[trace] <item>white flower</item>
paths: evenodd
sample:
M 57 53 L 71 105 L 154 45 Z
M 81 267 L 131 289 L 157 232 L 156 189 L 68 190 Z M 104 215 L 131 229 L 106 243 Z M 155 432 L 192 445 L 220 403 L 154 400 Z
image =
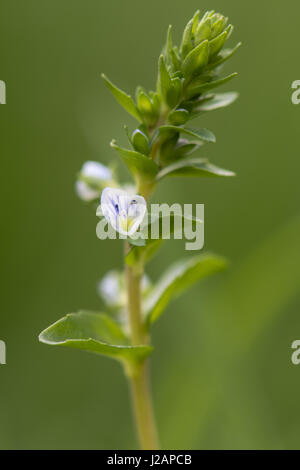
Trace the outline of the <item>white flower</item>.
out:
M 99 294 L 108 306 L 112 308 L 123 308 L 126 304 L 127 298 L 125 282 L 124 273 L 116 270 L 110 270 L 99 282 L 97 288 Z M 148 291 L 151 285 L 149 278 L 143 274 L 141 286 L 142 292 L 144 294 Z
M 82 181 L 76 181 L 75 188 L 77 194 L 79 198 L 85 201 L 91 201 L 96 199 L 99 197 L 100 191 L 96 190 L 90 188 L 86 182 Z
M 104 216 L 114 229 L 123 235 L 131 236 L 136 232 L 144 217 L 146 212 L 146 200 L 141 196 L 128 194 L 125 190 L 110 188 L 108 187 L 103 190 L 101 197 L 101 208 Z
M 126 301 L 125 288 L 125 283 L 121 281 L 123 281 L 121 274 L 117 271 L 111 269 L 99 283 L 98 288 L 99 293 L 109 307 L 124 305 Z
M 83 178 L 89 179 L 102 182 L 103 181 L 108 181 L 112 179 L 112 173 L 110 169 L 104 165 L 98 162 L 92 161 L 86 161 L 82 167 L 80 175 Z
M 92 161 L 86 161 L 82 167 L 80 172 L 78 181 L 76 183 L 75 188 L 76 192 L 80 199 L 87 201 L 91 201 L 97 199 L 100 195 L 102 187 L 106 185 L 110 181 L 112 181 L 113 177 L 111 170 L 105 166 L 98 162 Z

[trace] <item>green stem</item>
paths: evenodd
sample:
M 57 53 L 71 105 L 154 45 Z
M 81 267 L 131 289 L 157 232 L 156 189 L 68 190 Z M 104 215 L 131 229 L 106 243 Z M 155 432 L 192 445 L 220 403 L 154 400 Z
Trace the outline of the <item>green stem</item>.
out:
M 155 450 L 159 449 L 156 427 L 154 418 L 152 400 L 149 381 L 149 375 L 148 364 L 145 362 L 141 368 L 139 374 L 131 378 L 130 383 L 134 414 L 141 448 L 144 450 Z
M 135 372 L 135 373 L 129 376 L 133 408 L 136 425 L 141 447 L 144 450 L 148 449 L 153 450 L 158 449 L 158 444 L 156 426 L 154 416 L 150 386 L 148 361 L 146 359 Z M 146 344 L 149 342 L 148 337 L 142 317 L 141 300 L 141 281 L 142 273 L 137 273 L 130 267 L 126 265 L 126 277 L 128 300 L 128 312 L 132 343 L 133 345 Z

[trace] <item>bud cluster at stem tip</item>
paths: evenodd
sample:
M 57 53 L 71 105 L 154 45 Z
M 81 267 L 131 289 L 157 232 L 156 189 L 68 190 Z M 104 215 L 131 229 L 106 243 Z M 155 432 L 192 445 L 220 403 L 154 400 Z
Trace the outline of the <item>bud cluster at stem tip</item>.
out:
M 119 154 L 135 180 L 138 193 L 148 198 L 158 182 L 166 176 L 232 176 L 232 173 L 211 165 L 205 159 L 189 157 L 206 143 L 212 143 L 216 141 L 214 134 L 205 128 L 197 129 L 186 127 L 188 122 L 206 112 L 230 105 L 238 97 L 237 93 L 230 92 L 219 94 L 214 92 L 216 88 L 226 83 L 237 75 L 236 72 L 226 76 L 221 76 L 223 65 L 237 50 L 242 43 L 238 43 L 233 49 L 224 48 L 234 29 L 226 17 L 213 11 L 206 12 L 202 17 L 198 10 L 185 27 L 179 47 L 173 44 L 172 27 L 168 29 L 166 42 L 159 57 L 157 83 L 155 91 L 147 91 L 141 86 L 137 87 L 134 99 L 111 82 L 106 76 L 102 75 L 106 85 L 123 108 L 140 122 L 138 127 L 131 131 L 124 125 L 131 149 L 120 148 L 113 139 L 111 145 Z M 90 184 L 90 180 L 84 183 Z

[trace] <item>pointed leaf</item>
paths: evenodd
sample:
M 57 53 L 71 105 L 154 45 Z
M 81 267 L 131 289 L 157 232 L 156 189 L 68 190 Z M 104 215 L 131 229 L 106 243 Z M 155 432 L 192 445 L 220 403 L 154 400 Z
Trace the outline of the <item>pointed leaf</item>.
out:
M 142 154 L 147 156 L 149 154 L 150 150 L 149 141 L 147 137 L 141 130 L 137 129 L 135 129 L 131 137 L 131 141 L 133 146 L 135 150 Z
M 194 23 L 194 21 L 192 18 L 187 24 L 183 33 L 183 36 L 180 49 L 181 53 L 183 58 L 188 54 L 192 47 L 192 31 Z
M 181 60 L 179 55 L 178 50 L 176 46 L 174 46 L 171 52 L 171 56 L 173 65 L 173 69 L 176 71 L 180 71 L 181 67 Z
M 223 78 L 219 79 L 209 82 L 205 83 L 197 84 L 197 81 L 191 82 L 190 86 L 187 90 L 186 94 L 186 98 L 189 99 L 202 93 L 220 86 L 228 82 L 234 78 L 239 74 L 235 73 L 232 73 L 232 74 Z
M 224 31 L 214 39 L 209 42 L 209 56 L 212 57 L 219 53 L 226 41 L 228 35 L 228 31 L 226 30 Z
M 186 139 L 180 139 L 178 142 L 177 146 L 175 147 L 173 155 L 174 159 L 179 159 L 190 155 L 199 149 L 203 144 L 203 142 L 199 141 L 194 142 Z
M 205 39 L 209 39 L 211 32 L 212 22 L 211 18 L 205 18 L 207 19 L 203 20 L 200 22 L 196 31 L 196 42 L 197 44 L 205 40 Z
M 102 73 L 102 77 L 104 80 L 106 85 L 115 97 L 116 99 L 119 103 L 125 110 L 139 121 L 142 122 L 142 119 L 138 110 L 131 96 L 126 93 L 118 88 L 103 74 Z
M 166 126 L 162 126 L 157 130 L 157 134 L 163 134 L 164 132 L 168 132 L 172 131 L 184 134 L 194 138 L 195 139 L 200 141 L 215 143 L 216 139 L 213 133 L 207 129 L 204 128 L 200 129 L 185 128 L 183 127 L 171 125 L 164 125 Z
M 203 67 L 208 63 L 208 42 L 209 41 L 205 40 L 192 50 L 189 53 L 184 60 L 182 64 L 182 69 L 184 76 L 188 79 L 194 75 L 192 74 L 197 74 L 201 69 Z
M 191 159 L 182 159 L 162 169 L 157 175 L 156 179 L 159 180 L 167 176 L 178 176 L 201 177 L 222 177 L 235 176 L 234 172 L 220 168 L 208 162 L 208 160 L 200 158 L 195 158 Z
M 158 171 L 158 166 L 153 160 L 146 156 L 138 152 L 122 148 L 117 145 L 114 140 L 111 143 L 111 147 L 118 151 L 121 157 L 126 164 L 129 169 L 138 181 L 141 175 L 145 181 L 152 181 Z
M 235 52 L 241 47 L 242 43 L 240 42 L 232 49 L 224 49 L 215 57 L 214 61 L 209 64 L 208 67 L 209 68 L 214 68 L 222 64 L 232 57 Z
M 149 115 L 153 114 L 153 109 L 151 101 L 149 97 L 142 88 L 139 88 L 138 91 L 136 99 L 137 101 L 137 106 L 139 111 L 142 115 L 144 114 Z
M 222 16 L 214 22 L 212 26 L 211 33 L 211 37 L 212 39 L 221 34 L 227 23 L 228 20 L 229 19 Z
M 212 254 L 206 254 L 197 256 L 191 258 L 177 263 L 173 266 L 165 273 L 157 284 L 149 293 L 145 303 L 145 308 L 147 315 L 147 321 L 149 325 L 156 321 L 163 311 L 171 301 L 190 287 L 196 282 L 205 278 L 217 272 L 221 271 L 226 267 L 226 263 L 225 259 Z
M 171 79 L 169 73 L 167 69 L 163 55 L 161 55 L 159 59 L 159 86 L 161 94 L 164 99 L 164 100 L 167 104 L 168 97 L 168 93 L 169 94 L 172 87 L 171 83 Z
M 172 25 L 169 25 L 168 31 L 167 34 L 167 39 L 165 49 L 166 64 L 170 67 L 172 71 L 177 70 L 176 63 L 174 63 L 173 45 L 172 34 Z
M 44 330 L 39 336 L 39 340 L 46 344 L 79 349 L 108 356 L 123 361 L 139 361 L 144 359 L 151 351 L 151 347 L 145 345 L 137 346 L 131 346 L 128 339 L 122 331 L 119 325 L 106 315 L 102 313 L 97 313 L 85 311 L 81 311 L 77 313 L 68 314 Z
M 237 98 L 238 98 L 239 94 L 235 92 L 226 92 L 228 93 L 216 94 L 211 98 L 212 99 L 206 100 L 201 104 L 201 101 L 198 106 L 194 108 L 192 115 L 192 117 L 197 117 L 200 113 L 214 110 L 226 107 L 233 103 Z

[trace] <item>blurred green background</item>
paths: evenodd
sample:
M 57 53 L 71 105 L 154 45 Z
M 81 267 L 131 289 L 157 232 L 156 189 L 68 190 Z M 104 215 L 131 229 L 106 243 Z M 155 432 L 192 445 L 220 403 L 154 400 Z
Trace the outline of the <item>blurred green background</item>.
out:
M 136 447 L 126 382 L 117 362 L 76 351 L 51 348 L 38 343 L 39 332 L 62 315 L 82 308 L 101 309 L 102 305 L 96 293 L 96 281 L 110 268 L 120 266 L 122 246 L 112 241 L 100 242 L 95 236 L 96 219 L 94 210 L 78 200 L 74 192 L 75 175 L 85 160 L 117 161 L 118 157 L 108 144 L 113 137 L 125 143 L 122 124 L 134 122 L 113 100 L 100 78 L 103 71 L 117 84 L 132 93 L 138 83 L 153 89 L 158 58 L 169 23 L 173 24 L 177 42 L 185 24 L 197 8 L 218 10 L 227 15 L 235 26 L 232 45 L 242 39 L 243 47 L 225 67 L 228 72 L 239 71 L 239 78 L 221 90 L 239 90 L 241 99 L 230 108 L 205 115 L 197 124 L 211 129 L 217 135 L 217 144 L 201 151 L 215 163 L 238 172 L 236 179 L 169 180 L 161 184 L 156 198 L 160 201 L 205 204 L 205 248 L 227 256 L 231 261 L 230 270 L 196 286 L 189 293 L 172 304 L 153 330 L 155 350 L 151 364 L 156 412 L 163 447 L 192 449 L 231 448 L 300 448 L 300 367 L 291 364 L 291 342 L 300 338 L 300 277 L 299 138 L 300 106 L 291 105 L 291 82 L 300 78 L 298 37 L 300 4 L 283 2 L 254 0 L 251 4 L 232 0 L 222 1 L 137 0 L 121 1 L 2 0 L 0 9 L 1 79 L 7 83 L 7 106 L 0 106 L 1 190 L 2 194 L 0 339 L 7 342 L 7 365 L 0 367 L 0 448 L 5 449 L 94 449 L 123 449 Z M 182 242 L 172 241 L 166 245 L 150 266 L 150 275 L 154 280 L 173 259 L 187 255 Z M 120 164 L 124 181 L 128 176 L 127 170 Z

